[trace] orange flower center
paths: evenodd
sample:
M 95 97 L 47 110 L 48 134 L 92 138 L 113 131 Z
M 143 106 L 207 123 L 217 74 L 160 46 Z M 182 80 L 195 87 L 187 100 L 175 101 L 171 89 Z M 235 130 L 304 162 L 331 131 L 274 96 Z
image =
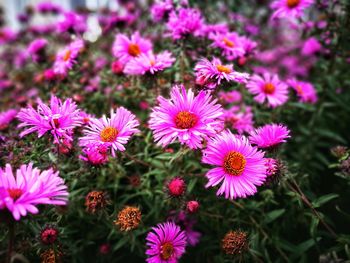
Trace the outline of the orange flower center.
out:
M 154 61 L 156 60 L 152 59 L 150 61 L 150 65 L 153 66 L 154 66 L 156 62 Z
M 299 5 L 300 1 L 301 0 L 287 0 L 287 6 L 290 8 L 294 8 Z
M 128 52 L 129 54 L 134 57 L 139 56 L 141 53 L 140 47 L 136 44 L 131 43 L 130 45 L 129 43 Z
M 59 123 L 58 119 L 53 119 L 53 121 L 55 128 L 59 128 Z
M 223 167 L 226 173 L 231 174 L 229 175 L 237 176 L 241 175 L 246 165 L 246 160 L 244 156 L 240 153 L 235 151 L 231 151 L 225 156 L 224 161 Z
M 12 188 L 7 190 L 9 195 L 10 195 L 11 198 L 15 201 L 20 198 L 23 193 L 21 189 L 16 188 Z
M 266 83 L 263 87 L 263 91 L 267 94 L 273 94 L 275 90 L 275 86 L 271 83 Z
M 105 127 L 101 132 L 100 137 L 103 142 L 114 142 L 116 139 L 118 134 L 118 130 L 116 128 L 112 127 Z
M 230 40 L 225 37 L 223 40 L 223 41 L 226 46 L 231 48 L 235 46 L 233 41 Z
M 303 93 L 302 87 L 299 85 L 297 87 L 296 85 L 296 90 L 298 94 L 302 95 Z
M 231 69 L 229 67 L 222 65 L 217 65 L 216 67 L 218 71 L 224 73 L 228 74 L 231 73 Z
M 161 251 L 160 255 L 162 259 L 163 260 L 167 260 L 171 258 L 174 252 L 174 246 L 169 242 L 164 243 L 161 247 Z
M 68 61 L 69 60 L 71 55 L 71 51 L 69 50 L 67 50 L 64 55 L 63 58 L 64 61 Z
M 182 129 L 189 129 L 193 127 L 197 124 L 198 120 L 198 117 L 194 114 L 187 111 L 181 111 L 176 115 L 175 120 L 174 119 L 177 128 Z

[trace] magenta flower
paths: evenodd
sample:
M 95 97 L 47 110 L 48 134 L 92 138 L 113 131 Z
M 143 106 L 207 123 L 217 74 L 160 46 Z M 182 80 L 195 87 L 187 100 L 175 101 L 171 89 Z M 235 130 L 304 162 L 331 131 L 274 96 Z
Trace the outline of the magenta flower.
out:
M 124 73 L 126 74 L 133 75 L 143 75 L 146 73 L 154 74 L 159 71 L 162 71 L 167 68 L 171 67 L 175 60 L 175 59 L 170 52 L 166 51 L 156 55 L 154 55 L 152 51 L 150 51 L 145 54 L 142 54 L 139 56 L 130 60 L 126 65 L 124 69 Z
M 15 118 L 17 114 L 17 110 L 13 109 L 9 109 L 9 110 L 2 112 L 0 112 L 0 131 L 6 129 L 11 121 Z
M 173 9 L 173 5 L 172 0 L 161 0 L 159 1 L 155 1 L 155 3 L 151 6 L 151 10 L 150 10 L 152 18 L 155 22 L 159 22 L 160 21 Z
M 253 75 L 250 79 L 246 86 L 251 93 L 255 95 L 254 100 L 262 104 L 267 100 L 269 106 L 273 108 L 281 105 L 285 103 L 288 99 L 288 88 L 286 84 L 280 81 L 276 74 L 272 75 L 268 73 L 264 73 L 262 77 L 258 75 Z
M 90 119 L 89 125 L 83 130 L 84 137 L 79 138 L 81 146 L 88 147 L 91 145 L 102 145 L 111 148 L 112 156 L 115 156 L 115 151 L 124 151 L 125 149 L 124 145 L 127 143 L 131 136 L 140 131 L 136 127 L 140 124 L 136 119 L 135 115 L 123 107 L 118 107 L 115 111 L 111 110 L 110 118 L 108 118 L 104 115 L 99 119 L 94 118 Z
M 166 99 L 160 96 L 158 97 L 159 105 L 154 108 L 150 116 L 149 125 L 150 129 L 153 130 L 154 137 L 157 144 L 164 147 L 178 139 L 181 144 L 185 144 L 189 147 L 193 149 L 201 147 L 203 139 L 207 139 L 211 136 L 214 136 L 217 132 L 223 128 L 223 122 L 220 118 L 223 113 L 220 105 L 216 103 L 216 100 L 212 100 L 212 96 L 208 93 L 201 91 L 196 97 L 191 89 L 186 92 L 184 85 L 173 87 L 170 95 L 171 99 Z
M 56 14 L 61 12 L 62 10 L 62 8 L 60 6 L 49 1 L 45 1 L 37 4 L 36 7 L 37 11 L 41 13 L 48 13 L 50 12 Z
M 221 81 L 224 80 L 228 82 L 233 81 L 240 83 L 246 83 L 247 79 L 249 78 L 249 74 L 245 73 L 240 73 L 233 70 L 233 65 L 223 65 L 219 58 L 214 58 L 211 63 L 208 59 L 201 59 L 195 66 L 196 77 L 202 81 L 204 85 L 210 88 L 214 88 L 221 84 Z
M 292 79 L 287 81 L 287 83 L 296 91 L 297 95 L 299 98 L 300 102 L 309 103 L 313 104 L 317 102 L 318 99 L 316 90 L 312 84 L 308 82 L 299 81 L 295 79 Z
M 232 60 L 242 56 L 245 54 L 244 44 L 246 43 L 246 40 L 243 41 L 241 36 L 240 36 L 235 32 L 229 32 L 231 33 L 221 34 L 216 34 L 211 37 L 214 41 L 215 42 L 211 45 L 219 48 L 222 50 L 223 54 L 228 60 Z
M 54 71 L 56 74 L 60 74 L 65 76 L 70 69 L 72 69 L 73 65 L 76 63 L 76 58 L 77 58 L 80 51 L 84 48 L 84 44 L 83 40 L 79 39 L 77 39 L 71 43 L 66 47 L 62 50 L 59 51 L 56 57 L 56 59 L 53 66 Z
M 108 152 L 109 150 L 107 146 L 105 145 L 97 145 L 92 144 L 85 146 L 82 150 L 84 155 L 80 155 L 79 157 L 80 159 L 90 163 L 93 165 L 99 165 L 108 162 Z
M 71 33 L 73 32 L 82 34 L 83 33 L 87 30 L 87 17 L 79 14 L 75 12 L 70 11 L 63 14 L 63 16 L 57 24 L 57 31 L 60 33 L 64 33 L 66 32 Z
M 44 58 L 45 54 L 45 47 L 47 46 L 48 42 L 47 40 L 42 38 L 38 38 L 33 41 L 28 45 L 27 50 L 28 54 L 31 56 L 33 61 L 38 62 L 39 62 Z
M 191 35 L 197 36 L 201 35 L 203 23 L 201 14 L 199 10 L 190 8 L 181 8 L 176 11 L 172 11 L 169 16 L 169 19 L 166 25 L 169 32 L 174 40 L 177 40 L 185 37 Z
M 180 227 L 172 222 L 167 222 L 165 223 L 159 224 L 155 227 L 152 228 L 153 232 L 149 232 L 146 238 L 147 242 L 146 244 L 148 247 L 146 253 L 149 257 L 145 260 L 149 263 L 176 263 L 181 256 L 185 253 L 186 239 L 185 231 L 181 231 Z
M 228 127 L 232 127 L 233 129 L 237 130 L 238 133 L 241 134 L 245 132 L 249 132 L 253 130 L 253 114 L 250 106 L 245 106 L 244 109 L 238 106 L 234 106 L 227 110 L 224 110 L 224 116 L 225 122 Z
M 218 166 L 206 172 L 206 176 L 209 180 L 206 187 L 215 186 L 222 183 L 217 193 L 217 195 L 225 194 L 225 198 L 230 199 L 241 197 L 245 198 L 246 197 L 255 194 L 257 190 L 256 186 L 262 185 L 266 178 L 266 170 L 264 157 L 264 153 L 260 151 L 255 147 L 251 146 L 247 138 L 243 136 L 234 135 L 228 129 L 209 141 L 207 147 L 203 152 L 202 162 L 208 164 Z
M 117 34 L 112 48 L 113 55 L 117 58 L 118 58 L 121 63 L 125 64 L 131 60 L 131 59 L 139 56 L 148 52 L 152 50 L 152 43 L 147 39 L 141 37 L 139 33 L 140 32 L 136 32 L 131 36 L 130 40 L 126 35 L 122 34 Z
M 20 169 L 17 169 L 15 177 L 13 174 L 12 169 L 10 164 L 7 164 L 5 169 L 0 169 L 0 209 L 8 209 L 16 220 L 19 220 L 21 216 L 26 216 L 28 211 L 29 212 L 36 215 L 39 211 L 36 206 L 40 204 L 62 205 L 66 205 L 68 200 L 68 195 L 67 188 L 64 184 L 63 179 L 59 177 L 59 171 L 55 172 L 51 169 L 42 171 L 36 168 L 33 169 L 33 164 L 31 163 L 28 165 L 21 165 Z
M 275 10 L 271 17 L 272 19 L 277 18 L 297 18 L 303 15 L 305 9 L 307 8 L 314 3 L 314 0 L 274 0 L 276 1 L 272 2 L 271 7 L 274 11 Z
M 275 159 L 271 158 L 265 158 L 265 161 L 266 173 L 268 177 L 274 175 L 277 170 L 277 161 Z
M 242 96 L 240 92 L 235 90 L 226 92 L 220 91 L 218 95 L 219 97 L 221 102 L 226 103 L 231 103 L 240 102 L 242 100 Z
M 289 133 L 290 133 L 289 129 L 285 126 L 281 124 L 267 124 L 263 126 L 258 128 L 251 132 L 250 137 L 249 135 L 249 140 L 252 144 L 256 145 L 260 148 L 268 148 L 276 146 L 287 141 L 285 140 L 290 137 Z
M 16 117 L 22 122 L 17 126 L 20 128 L 25 127 L 29 127 L 20 133 L 21 138 L 22 137 L 33 132 L 37 132 L 40 139 L 45 133 L 50 132 L 54 137 L 54 143 L 59 143 L 61 139 L 65 139 L 69 141 L 73 141 L 72 135 L 73 129 L 81 124 L 79 109 L 77 109 L 77 105 L 71 100 L 73 99 L 68 99 L 62 103 L 62 101 L 52 94 L 50 102 L 50 106 L 46 105 L 38 98 L 38 105 L 36 110 L 30 106 L 27 108 L 22 108 Z
M 301 54 L 304 56 L 311 56 L 321 51 L 322 47 L 319 41 L 314 37 L 309 37 L 304 43 L 302 47 Z

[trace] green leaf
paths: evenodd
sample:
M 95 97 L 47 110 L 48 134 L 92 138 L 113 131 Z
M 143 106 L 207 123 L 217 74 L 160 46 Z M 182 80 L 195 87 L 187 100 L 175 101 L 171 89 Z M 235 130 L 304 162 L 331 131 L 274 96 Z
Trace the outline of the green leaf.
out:
M 266 214 L 265 220 L 264 220 L 266 224 L 273 222 L 275 220 L 282 215 L 285 211 L 285 209 L 276 209 L 278 210 L 274 210 Z
M 340 196 L 337 194 L 328 194 L 323 196 L 322 196 L 312 202 L 312 203 L 315 208 L 319 207 L 333 199 L 337 198 L 338 197 Z

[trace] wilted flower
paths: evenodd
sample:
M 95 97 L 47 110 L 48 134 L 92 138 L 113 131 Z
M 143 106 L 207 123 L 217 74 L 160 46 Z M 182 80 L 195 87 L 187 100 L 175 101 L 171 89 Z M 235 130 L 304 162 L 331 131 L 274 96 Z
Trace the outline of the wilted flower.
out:
M 119 226 L 121 231 L 129 231 L 137 228 L 141 220 L 141 212 L 139 208 L 131 206 L 126 206 L 118 213 L 117 218 L 114 222 L 115 224 Z
M 49 248 L 40 254 L 41 262 L 44 263 L 58 263 L 62 262 L 63 255 L 62 251 L 58 248 L 54 249 L 55 248 Z
M 222 240 L 222 248 L 226 254 L 231 255 L 239 255 L 246 251 L 248 248 L 248 240 L 247 233 L 242 231 L 229 231 L 224 237 Z
M 56 241 L 58 237 L 59 232 L 58 229 L 52 226 L 48 225 L 41 231 L 40 236 L 40 240 L 43 244 L 48 245 L 54 244 Z
M 85 198 L 85 203 L 86 211 L 89 213 L 94 214 L 99 211 L 100 211 L 106 207 L 109 203 L 109 201 L 106 195 L 103 191 L 90 191 Z

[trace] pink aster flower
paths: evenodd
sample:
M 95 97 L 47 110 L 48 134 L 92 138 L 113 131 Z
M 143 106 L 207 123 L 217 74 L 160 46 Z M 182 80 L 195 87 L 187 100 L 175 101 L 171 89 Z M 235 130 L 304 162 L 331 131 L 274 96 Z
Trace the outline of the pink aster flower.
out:
M 218 131 L 223 128 L 223 122 L 220 118 L 223 113 L 220 105 L 215 102 L 218 100 L 212 100 L 212 96 L 208 93 L 201 91 L 196 97 L 191 89 L 186 92 L 185 87 L 182 85 L 173 87 L 170 95 L 171 99 L 166 99 L 161 96 L 158 97 L 159 105 L 154 108 L 150 116 L 149 125 L 150 129 L 153 130 L 154 137 L 157 144 L 164 147 L 178 139 L 181 144 L 185 144 L 189 147 L 193 149 L 201 147 L 202 141 L 210 136 L 214 136 Z
M 125 64 L 131 59 L 139 56 L 139 55 L 147 53 L 147 52 L 152 50 L 152 43 L 147 39 L 141 37 L 139 33 L 140 32 L 136 32 L 131 36 L 130 40 L 126 35 L 122 34 L 117 34 L 112 48 L 113 55 L 117 58 L 118 58 L 121 63 Z
M 252 144 L 256 145 L 260 148 L 268 148 L 276 146 L 287 141 L 285 139 L 290 138 L 289 132 L 290 133 L 289 129 L 285 126 L 281 124 L 267 124 L 263 126 L 258 128 L 251 132 L 249 139 Z
M 277 169 L 277 161 L 275 159 L 271 158 L 265 158 L 265 162 L 266 172 L 267 176 L 271 176 L 274 175 Z
M 305 103 L 309 103 L 313 104 L 317 102 L 318 98 L 317 97 L 317 93 L 314 87 L 311 83 L 307 82 L 299 81 L 295 79 L 290 79 L 292 80 L 288 80 L 287 82 L 296 92 L 298 96 L 300 101 Z
M 90 163 L 93 165 L 98 165 L 103 164 L 108 162 L 108 147 L 105 145 L 98 145 L 90 144 L 92 145 L 88 145 L 83 148 L 82 151 L 84 155 L 80 155 L 79 157 L 80 159 Z
M 87 17 L 71 11 L 64 13 L 62 19 L 59 20 L 57 24 L 57 31 L 60 33 L 64 33 L 66 32 L 73 33 L 71 32 L 83 34 L 87 29 Z
M 53 66 L 54 72 L 57 74 L 66 75 L 68 70 L 72 69 L 73 65 L 76 63 L 76 59 L 78 56 L 79 52 L 83 49 L 84 45 L 84 44 L 83 40 L 79 39 L 77 39 L 71 43 L 66 47 L 62 50 L 59 51 L 56 57 L 56 59 Z
M 271 8 L 275 10 L 271 17 L 272 19 L 277 18 L 297 18 L 303 15 L 305 9 L 307 8 L 314 3 L 314 0 L 276 0 L 271 4 Z
M 85 147 L 91 145 L 102 145 L 111 148 L 112 156 L 115 156 L 115 151 L 124 151 L 125 149 L 124 145 L 127 143 L 131 136 L 140 131 L 136 127 L 140 124 L 136 119 L 135 115 L 123 107 L 118 107 L 115 111 L 111 110 L 110 118 L 107 118 L 104 114 L 102 118 L 98 119 L 95 118 L 91 119 L 89 124 L 83 131 L 85 136 L 80 138 L 80 145 Z
M 251 93 L 255 95 L 254 100 L 262 104 L 267 100 L 269 106 L 273 108 L 281 105 L 285 103 L 288 99 L 288 88 L 286 84 L 280 81 L 276 74 L 272 75 L 268 73 L 264 73 L 262 77 L 258 75 L 253 75 L 250 79 L 246 86 Z
M 242 56 L 245 54 L 244 43 L 246 43 L 242 41 L 242 37 L 240 37 L 237 33 L 233 32 L 228 32 L 230 33 L 222 34 L 217 34 L 212 36 L 213 41 L 215 42 L 211 45 L 219 48 L 222 50 L 223 54 L 228 60 L 232 60 Z
M 237 132 L 241 134 L 245 132 L 249 132 L 253 130 L 253 114 L 250 106 L 245 106 L 244 109 L 238 106 L 234 106 L 227 110 L 224 110 L 224 117 L 226 125 L 233 128 L 233 129 L 237 130 Z
M 319 41 L 314 37 L 309 37 L 304 43 L 302 47 L 301 54 L 305 56 L 310 56 L 315 54 L 321 51 L 322 47 Z
M 175 59 L 170 52 L 166 51 L 156 55 L 154 55 L 152 51 L 150 51 L 146 53 L 148 54 L 142 54 L 139 56 L 135 58 L 130 60 L 126 65 L 124 69 L 124 73 L 126 74 L 133 75 L 143 75 L 146 73 L 154 74 L 159 71 L 162 71 L 167 68 L 171 67 Z
M 59 171 L 55 172 L 51 169 L 42 171 L 36 168 L 33 169 L 33 164 L 31 163 L 28 165 L 21 165 L 20 169 L 17 169 L 15 177 L 10 164 L 6 165 L 5 169 L 0 169 L 0 209 L 3 209 L 7 208 L 12 214 L 15 220 L 19 220 L 21 216 L 26 216 L 28 211 L 29 212 L 36 215 L 39 211 L 36 206 L 40 204 L 62 205 L 66 205 L 68 200 L 68 195 L 67 188 L 64 184 L 63 179 L 59 177 Z
M 242 100 L 242 96 L 240 92 L 235 90 L 227 92 L 220 91 L 218 95 L 220 99 L 221 102 L 228 103 L 226 104 L 240 102 Z
M 264 153 L 260 151 L 255 147 L 251 146 L 247 138 L 243 136 L 238 136 L 233 134 L 228 129 L 209 141 L 207 147 L 203 152 L 202 162 L 217 166 L 206 173 L 206 176 L 209 180 L 206 187 L 215 186 L 222 183 L 217 193 L 217 195 L 225 194 L 225 198 L 230 199 L 240 197 L 244 198 L 248 196 L 253 195 L 257 192 L 256 186 L 262 185 L 266 178 L 266 170 L 264 157 Z
M 155 1 L 155 3 L 151 6 L 151 10 L 150 10 L 152 17 L 155 22 L 159 22 L 160 21 L 173 9 L 173 5 L 172 0 L 157 0 L 159 1 Z
M 180 257 L 184 254 L 186 245 L 186 236 L 184 232 L 185 231 L 181 231 L 180 227 L 172 222 L 168 222 L 160 224 L 152 228 L 153 231 L 148 233 L 146 238 L 147 242 L 146 244 L 148 247 L 146 253 L 149 257 L 145 260 L 149 263 L 176 263 Z
M 21 122 L 18 126 L 19 128 L 26 127 L 28 128 L 20 133 L 21 138 L 22 137 L 33 132 L 37 132 L 40 139 L 45 133 L 50 132 L 54 137 L 54 143 L 59 143 L 61 138 L 69 141 L 73 141 L 72 135 L 73 129 L 81 124 L 79 109 L 77 109 L 77 105 L 70 99 L 68 99 L 63 102 L 52 94 L 49 106 L 45 104 L 38 98 L 38 105 L 36 111 L 31 105 L 27 108 L 22 108 L 17 117 Z
M 40 38 L 38 39 L 36 39 L 29 44 L 27 48 L 27 51 L 30 56 L 31 56 L 33 61 L 38 62 L 42 61 L 45 57 L 45 47 L 47 46 L 48 42 L 46 39 Z
M 214 58 L 211 63 L 208 59 L 201 59 L 195 66 L 195 70 L 198 84 L 198 79 L 204 83 L 204 85 L 210 88 L 214 88 L 221 84 L 221 81 L 224 80 L 228 82 L 233 81 L 240 83 L 246 83 L 247 79 L 249 78 L 249 74 L 245 73 L 240 73 L 233 70 L 233 65 L 223 65 L 219 58 Z
M 0 131 L 6 129 L 11 121 L 15 118 L 17 114 L 17 110 L 13 109 L 9 109 L 9 110 L 2 112 L 0 112 Z
M 189 35 L 199 36 L 203 32 L 201 31 L 203 24 L 202 17 L 200 11 L 196 9 L 190 8 L 181 8 L 176 11 L 172 11 L 170 14 L 169 19 L 166 25 L 167 29 L 170 33 L 173 39 L 176 40 L 183 38 Z

